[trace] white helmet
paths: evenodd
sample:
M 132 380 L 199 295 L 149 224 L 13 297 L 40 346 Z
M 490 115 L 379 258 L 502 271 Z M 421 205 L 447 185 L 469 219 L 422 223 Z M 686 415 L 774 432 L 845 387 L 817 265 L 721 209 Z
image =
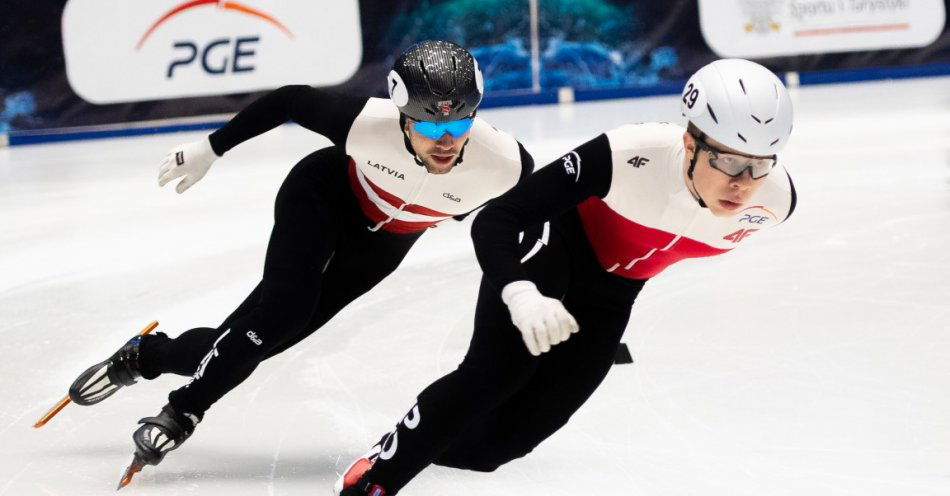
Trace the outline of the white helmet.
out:
M 792 129 L 793 117 L 792 105 L 787 90 L 775 74 L 759 64 L 744 59 L 721 59 L 713 62 L 701 68 L 688 80 L 683 92 L 681 103 L 681 113 L 700 130 L 723 145 L 751 155 L 766 156 L 777 154 L 786 144 Z

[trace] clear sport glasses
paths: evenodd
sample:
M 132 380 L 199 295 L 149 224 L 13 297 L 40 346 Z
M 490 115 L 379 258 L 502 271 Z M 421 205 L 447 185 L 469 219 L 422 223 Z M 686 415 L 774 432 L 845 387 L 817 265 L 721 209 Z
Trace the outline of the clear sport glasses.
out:
M 749 168 L 753 179 L 759 179 L 768 175 L 777 162 L 777 157 L 774 155 L 770 157 L 754 157 L 723 152 L 712 147 L 700 137 L 694 136 L 698 145 L 701 150 L 706 150 L 709 154 L 709 162 L 712 167 L 731 177 L 738 177 L 742 175 Z

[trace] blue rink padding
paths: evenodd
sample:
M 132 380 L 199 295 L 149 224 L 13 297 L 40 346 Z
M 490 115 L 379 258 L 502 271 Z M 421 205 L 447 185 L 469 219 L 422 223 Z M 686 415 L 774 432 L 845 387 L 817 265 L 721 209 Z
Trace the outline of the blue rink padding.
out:
M 163 133 L 168 133 L 216 129 L 224 125 L 226 121 L 207 122 L 140 127 L 132 127 L 101 129 L 73 129 L 66 131 L 50 131 L 12 132 L 7 136 L 9 146 L 36 144 L 87 139 L 94 139 L 148 135 Z
M 922 77 L 929 77 L 950 75 L 950 63 L 941 63 L 939 64 L 924 64 L 920 65 L 854 69 L 844 69 L 804 72 L 799 72 L 799 81 L 801 85 L 846 83 L 886 79 L 900 79 Z
M 14 146 L 86 139 L 94 139 L 216 129 L 224 125 L 224 120 L 198 123 L 105 128 L 35 131 L 12 131 L 6 137 L 8 146 Z M 809 85 L 847 83 L 876 80 L 942 76 L 950 75 L 950 63 L 908 66 L 799 72 L 799 85 Z M 642 97 L 679 94 L 684 81 L 667 81 L 652 86 L 621 88 L 587 89 L 575 89 L 573 96 L 574 102 Z M 480 108 L 491 108 L 558 103 L 558 89 L 544 89 L 539 92 L 525 91 L 507 92 L 485 96 Z M 4 141 L 0 134 L 0 145 Z
M 540 92 L 534 92 L 529 90 L 523 91 L 507 91 L 500 94 L 489 95 L 484 97 L 478 108 L 493 108 L 513 106 L 551 104 L 558 103 L 558 89 L 542 89 Z
M 574 100 L 579 102 L 612 99 L 633 98 L 679 94 L 682 90 L 686 82 L 686 79 L 674 81 L 665 81 L 659 84 L 651 86 L 605 89 L 577 89 L 574 93 Z

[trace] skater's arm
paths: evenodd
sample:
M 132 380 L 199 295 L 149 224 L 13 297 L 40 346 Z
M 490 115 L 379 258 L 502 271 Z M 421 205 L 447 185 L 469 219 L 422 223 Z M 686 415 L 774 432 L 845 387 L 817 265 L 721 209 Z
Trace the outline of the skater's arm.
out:
M 288 85 L 273 91 L 256 100 L 230 120 L 227 124 L 210 135 L 209 139 L 214 153 L 220 156 L 235 146 L 278 126 L 288 121 L 292 121 L 331 140 L 334 144 L 340 146 L 344 145 L 351 125 L 363 108 L 369 98 L 348 96 L 326 90 L 303 85 Z
M 303 85 L 291 85 L 282 87 L 260 98 L 239 113 L 224 126 L 204 139 L 174 147 L 166 154 L 159 166 L 159 187 L 175 179 L 183 178 L 176 186 L 176 192 L 182 193 L 204 177 L 215 160 L 237 145 L 291 120 L 330 139 L 335 145 L 344 146 L 347 135 L 352 124 L 367 102 L 369 98 L 350 97 Z
M 489 203 L 478 216 L 473 224 L 472 235 L 478 260 L 487 278 L 500 291 L 510 282 L 528 279 L 528 275 L 521 266 L 517 235 L 526 228 L 554 218 L 592 196 L 604 197 L 609 189 L 612 172 L 611 152 L 607 136 L 602 134 L 552 162 L 529 176 L 510 191 Z
M 534 170 L 534 161 L 532 156 L 519 141 L 518 143 L 521 160 L 521 175 L 520 173 L 518 184 L 522 183 L 527 177 L 529 177 Z
M 790 202 L 789 209 L 788 213 L 782 222 L 787 221 L 794 211 L 797 203 L 797 194 L 792 180 L 790 175 L 786 170 L 786 174 L 788 178 L 790 191 Z

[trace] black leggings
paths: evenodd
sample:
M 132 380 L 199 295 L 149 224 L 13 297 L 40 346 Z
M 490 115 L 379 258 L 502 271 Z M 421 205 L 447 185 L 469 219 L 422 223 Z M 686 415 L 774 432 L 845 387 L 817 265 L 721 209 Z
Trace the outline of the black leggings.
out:
M 494 288 L 483 278 L 476 308 L 474 334 L 467 354 L 458 369 L 436 381 L 418 395 L 417 403 L 391 434 L 386 434 L 374 450 L 380 453 L 367 477 L 368 481 L 383 486 L 391 496 L 397 492 L 430 463 L 489 472 L 509 461 L 523 456 L 564 425 L 601 383 L 611 366 L 630 315 L 632 305 L 644 282 L 630 280 L 607 273 L 596 261 L 574 211 L 551 223 L 550 240 L 522 265 L 544 295 L 560 299 L 579 323 L 580 331 L 538 358 L 530 355 L 499 294 L 501 288 Z M 535 244 L 543 227 L 524 232 L 521 252 L 526 255 Z
M 371 232 L 349 185 L 347 175 L 348 157 L 338 147 L 329 147 L 308 155 L 293 168 L 280 188 L 275 205 L 275 222 L 268 246 L 262 280 L 246 299 L 217 329 L 198 328 L 183 332 L 176 340 L 159 335 L 143 340 L 140 364 L 144 378 L 151 379 L 165 372 L 193 376 L 192 382 L 168 395 L 170 404 L 177 409 L 200 416 L 215 402 L 247 378 L 260 362 L 286 350 L 318 329 L 349 303 L 368 291 L 396 269 L 421 233 L 395 234 L 384 231 Z

